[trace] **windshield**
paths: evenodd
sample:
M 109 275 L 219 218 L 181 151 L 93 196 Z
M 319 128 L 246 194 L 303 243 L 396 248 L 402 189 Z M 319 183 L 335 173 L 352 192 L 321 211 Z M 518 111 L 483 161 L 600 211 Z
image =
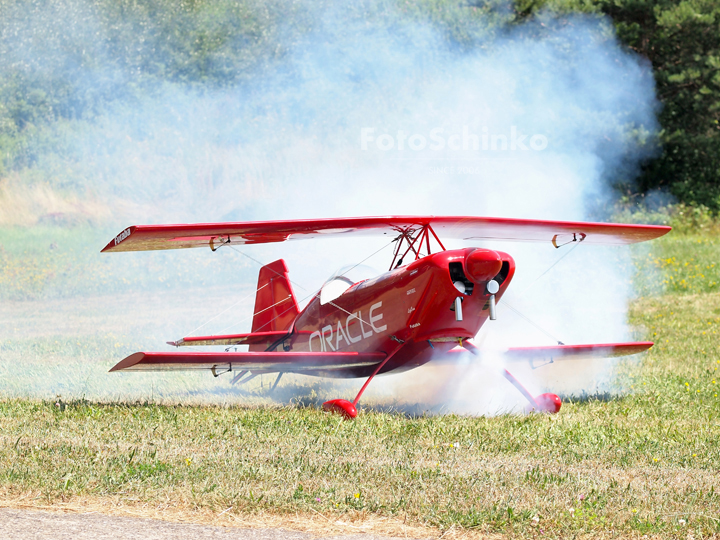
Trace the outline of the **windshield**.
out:
M 361 281 L 375 277 L 381 273 L 370 266 L 362 265 L 349 265 L 341 268 L 335 272 L 333 274 L 322 287 L 320 297 L 320 303 L 325 304 L 337 298 L 355 284 Z

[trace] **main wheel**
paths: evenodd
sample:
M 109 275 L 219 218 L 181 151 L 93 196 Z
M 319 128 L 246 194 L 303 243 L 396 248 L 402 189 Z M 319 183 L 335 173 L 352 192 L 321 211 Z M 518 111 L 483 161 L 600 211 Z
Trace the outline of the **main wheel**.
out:
M 550 393 L 546 393 L 535 397 L 535 400 L 538 405 L 540 411 L 549 413 L 553 414 L 558 413 L 562 405 L 562 402 L 559 397 L 555 394 Z
M 350 402 L 343 399 L 335 399 L 323 403 L 323 410 L 336 414 L 339 414 L 349 420 L 354 419 L 357 415 L 357 408 Z

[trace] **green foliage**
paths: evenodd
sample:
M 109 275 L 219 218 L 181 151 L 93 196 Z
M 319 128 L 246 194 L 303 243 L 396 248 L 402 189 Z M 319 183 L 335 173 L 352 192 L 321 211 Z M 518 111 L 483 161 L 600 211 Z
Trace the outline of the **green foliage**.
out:
M 616 22 L 620 38 L 639 53 L 649 58 L 653 65 L 659 97 L 663 105 L 660 115 L 662 127 L 661 140 L 664 148 L 662 156 L 647 167 L 640 180 L 640 189 L 667 188 L 681 201 L 705 204 L 716 211 L 720 208 L 720 4 L 713 0 L 657 1 L 652 2 L 641 0 L 627 2 L 605 0 L 603 8 Z
M 689 205 L 681 203 L 656 207 L 651 209 L 648 205 L 617 205 L 612 215 L 613 222 L 643 224 L 666 225 L 673 227 L 673 236 L 690 234 L 717 235 L 720 231 L 720 221 L 709 207 L 702 205 Z
M 51 141 L 43 140 L 43 130 L 59 120 L 92 118 L 117 99 L 131 102 L 140 93 L 166 80 L 202 87 L 234 84 L 247 80 L 261 67 L 283 53 L 279 33 L 283 32 L 283 44 L 303 31 L 301 8 L 286 2 L 183 1 L 153 0 L 146 2 L 103 0 L 88 2 L 69 0 L 48 3 L 42 0 L 7 0 L 0 2 L 0 173 L 32 166 L 43 152 L 60 151 L 55 147 L 63 143 L 62 134 L 49 133 Z M 285 26 L 286 17 L 300 24 Z
M 459 2 L 454 0 L 386 1 L 378 0 L 347 4 L 340 10 L 328 10 L 330 2 L 300 3 L 286 1 L 172 0 L 94 0 L 88 3 L 77 0 L 1 0 L 0 5 L 0 177 L 32 167 L 54 155 L 68 155 L 66 121 L 91 120 L 118 100 L 131 105 L 139 96 L 169 82 L 199 90 L 245 84 L 281 60 L 298 44 L 309 38 L 325 12 L 341 13 L 338 27 L 354 19 L 392 28 L 414 21 L 434 26 L 463 51 L 482 46 L 505 27 L 533 17 L 544 17 L 543 12 L 602 14 L 610 16 L 621 41 L 652 63 L 660 102 L 662 153 L 646 165 L 638 182 L 631 178 L 617 178 L 618 186 L 625 194 L 660 189 L 671 192 L 679 201 L 703 204 L 716 213 L 720 208 L 720 4 L 711 0 L 515 0 L 509 5 L 499 0 Z M 552 26 L 537 26 L 534 31 L 553 32 Z M 637 132 L 637 138 L 645 140 L 649 134 Z
M 619 186 L 625 193 L 645 192 L 655 189 L 669 190 L 679 201 L 706 205 L 716 213 L 720 208 L 720 4 L 713 0 L 562 0 L 549 0 L 532 3 L 532 9 L 547 8 L 562 12 L 582 12 L 608 15 L 612 18 L 619 38 L 627 46 L 649 60 L 653 67 L 660 103 L 659 117 L 662 129 L 659 137 L 663 152 L 654 160 L 647 163 L 637 183 L 627 182 Z

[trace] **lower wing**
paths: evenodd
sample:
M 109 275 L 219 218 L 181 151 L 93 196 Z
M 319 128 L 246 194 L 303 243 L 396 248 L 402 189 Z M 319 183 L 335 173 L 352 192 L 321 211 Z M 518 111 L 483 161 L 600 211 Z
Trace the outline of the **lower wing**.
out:
M 288 331 L 271 331 L 242 334 L 236 334 L 205 336 L 185 337 L 175 341 L 166 343 L 175 347 L 188 346 L 223 345 L 231 346 L 236 345 L 270 345 L 279 341 L 290 334 Z
M 653 342 L 627 342 L 625 343 L 597 344 L 565 345 L 560 345 L 533 347 L 520 347 L 508 349 L 504 354 L 505 358 L 509 361 L 544 360 L 552 361 L 557 360 L 568 360 L 617 357 L 631 355 L 646 351 L 653 346 Z
M 199 370 L 206 369 L 214 372 L 237 369 L 242 370 L 261 370 L 267 372 L 293 372 L 300 373 L 313 370 L 334 371 L 376 365 L 386 357 L 386 353 L 328 352 L 201 352 L 139 352 L 129 356 L 113 367 L 110 371 L 156 371 L 179 370 Z

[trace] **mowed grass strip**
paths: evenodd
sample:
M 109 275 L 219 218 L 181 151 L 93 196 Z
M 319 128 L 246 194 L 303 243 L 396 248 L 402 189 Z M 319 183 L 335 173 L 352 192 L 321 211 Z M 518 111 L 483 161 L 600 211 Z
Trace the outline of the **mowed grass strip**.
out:
M 523 536 L 604 532 L 681 535 L 720 534 L 720 500 L 718 474 L 720 467 L 720 399 L 717 395 L 720 317 L 720 294 L 682 295 L 639 300 L 632 309 L 632 320 L 648 333 L 665 337 L 642 361 L 625 365 L 631 394 L 610 401 L 590 400 L 566 403 L 560 415 L 503 416 L 492 418 L 445 416 L 412 418 L 369 411 L 350 423 L 312 408 L 228 408 L 8 400 L 0 402 L 0 480 L 7 494 L 31 494 L 43 504 L 85 496 L 126 498 L 140 504 L 170 504 L 179 509 L 205 509 L 238 513 L 320 513 L 331 518 L 361 520 L 369 516 L 385 516 L 414 525 L 465 528 Z

